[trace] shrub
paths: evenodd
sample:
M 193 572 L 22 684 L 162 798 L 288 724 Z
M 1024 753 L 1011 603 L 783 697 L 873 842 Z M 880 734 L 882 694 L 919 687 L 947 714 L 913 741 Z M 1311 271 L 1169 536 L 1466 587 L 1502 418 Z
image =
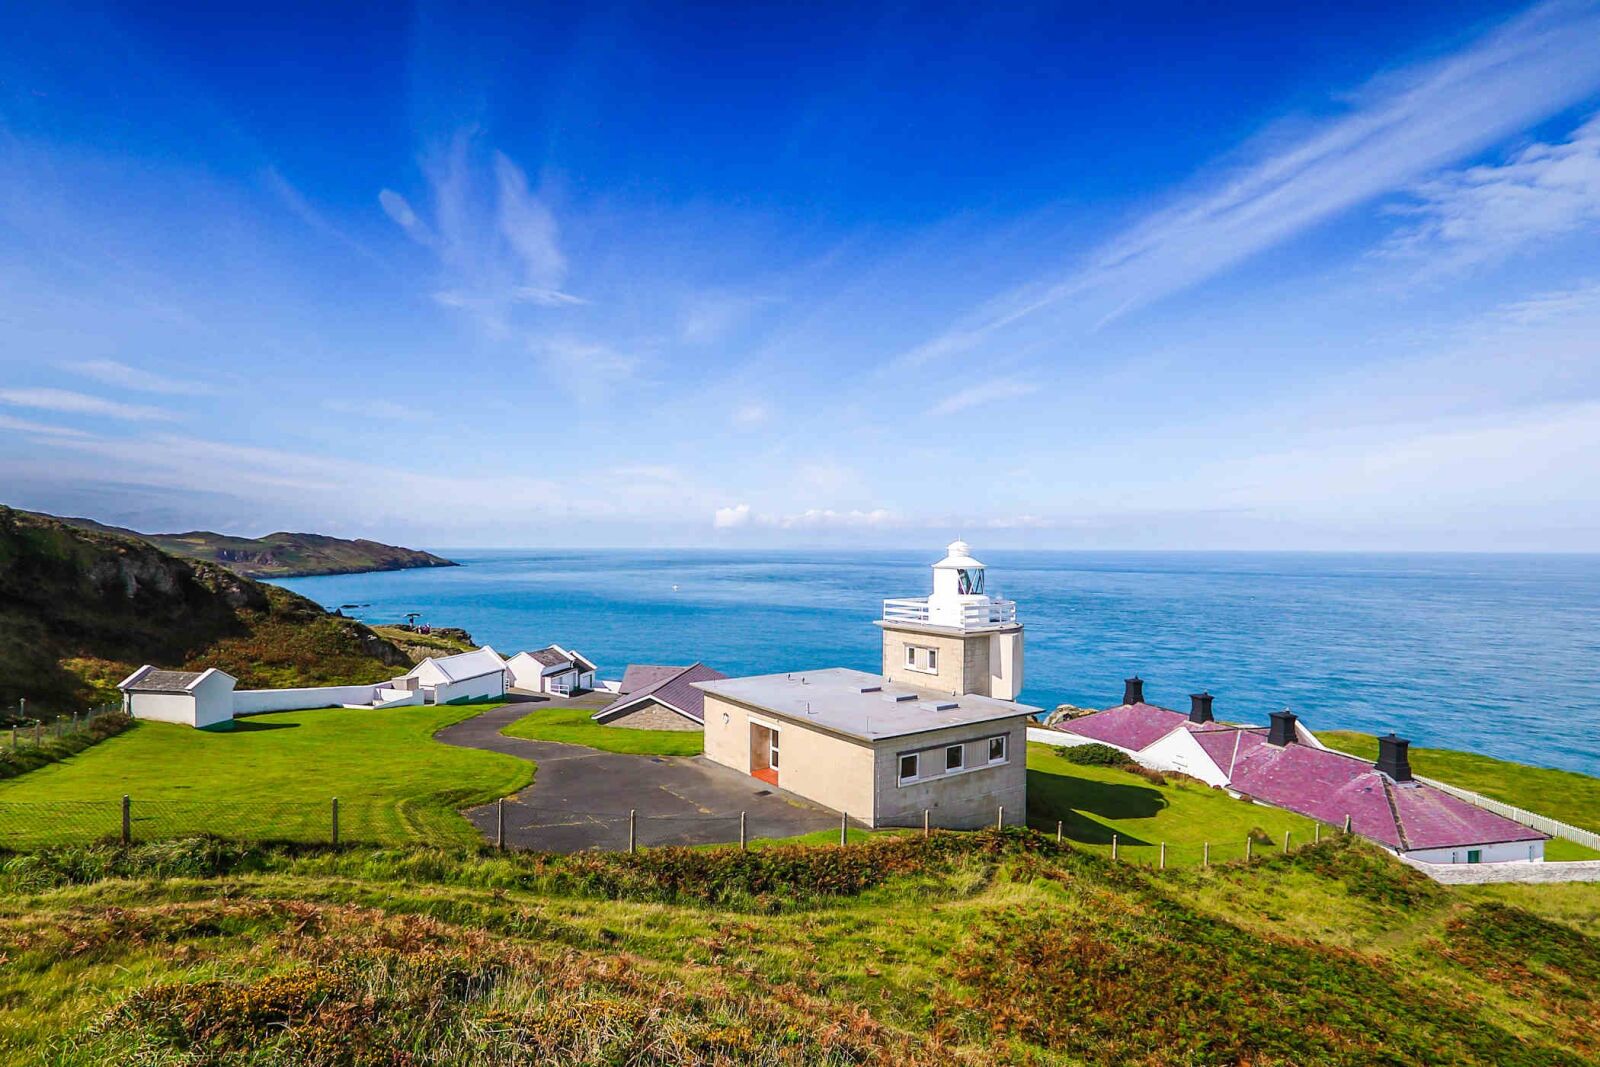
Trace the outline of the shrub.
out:
M 1124 767 L 1134 762 L 1130 756 L 1121 750 L 1098 742 L 1070 747 L 1057 747 L 1055 751 L 1057 755 L 1073 764 L 1087 766 Z
M 0 752 L 0 779 L 10 778 L 52 763 L 61 761 L 129 728 L 134 720 L 123 712 L 112 712 L 93 719 L 86 727 L 59 738 L 47 737 L 39 745 L 23 744 Z

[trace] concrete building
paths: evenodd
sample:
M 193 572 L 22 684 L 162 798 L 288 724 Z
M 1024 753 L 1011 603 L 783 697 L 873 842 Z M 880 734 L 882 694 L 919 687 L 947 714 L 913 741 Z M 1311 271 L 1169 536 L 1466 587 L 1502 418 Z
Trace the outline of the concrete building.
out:
M 123 711 L 138 719 L 177 723 L 204 729 L 229 729 L 233 726 L 235 677 L 213 667 L 202 672 L 164 670 L 145 665 L 118 684 L 123 696 Z
M 704 722 L 704 695 L 695 683 L 725 679 L 725 675 L 700 663 L 685 666 L 629 665 L 619 686 L 617 698 L 590 717 L 599 724 L 627 728 L 677 730 L 700 730 Z
M 967 544 L 957 541 L 933 568 L 933 593 L 926 598 L 886 600 L 881 620 L 884 670 L 881 676 L 838 667 L 695 683 L 704 692 L 705 755 L 711 760 L 844 813 L 871 827 L 921 826 L 925 811 L 934 827 L 970 828 L 993 824 L 1002 808 L 1006 824 L 1022 824 L 1026 805 L 1026 729 L 1036 709 L 1012 702 L 1021 688 L 1022 632 L 1014 603 L 984 593 L 984 565 L 972 558 Z
M 595 686 L 596 665 L 578 652 L 553 644 L 541 649 L 520 652 L 507 659 L 508 685 L 521 690 L 555 696 L 566 696 L 576 692 L 592 690 Z
M 884 600 L 882 618 L 876 623 L 883 631 L 883 675 L 890 680 L 950 695 L 972 694 L 1014 701 L 1023 687 L 1023 627 L 1017 619 L 1016 603 L 985 592 L 986 566 L 972 557 L 968 543 L 958 540 L 949 544 L 946 557 L 933 565 L 932 594 L 926 597 Z
M 1390 735 L 1379 739 L 1379 758 L 1375 764 L 1327 748 L 1289 711 L 1273 712 L 1268 728 L 1216 722 L 1210 693 L 1193 694 L 1189 715 L 1145 702 L 1141 679 L 1128 679 L 1121 705 L 1053 725 L 1061 745 L 1104 744 L 1123 751 L 1143 766 L 1186 774 L 1238 796 L 1296 812 L 1331 825 L 1349 825 L 1351 831 L 1408 858 L 1434 864 L 1542 861 L 1547 835 L 1416 780 L 1410 769 L 1407 740 Z

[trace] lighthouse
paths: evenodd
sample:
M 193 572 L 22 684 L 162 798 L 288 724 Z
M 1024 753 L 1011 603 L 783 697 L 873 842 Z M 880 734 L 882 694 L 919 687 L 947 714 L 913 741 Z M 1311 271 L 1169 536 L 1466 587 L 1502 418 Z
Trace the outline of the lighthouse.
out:
M 1023 627 L 1017 619 L 1016 604 L 986 590 L 986 566 L 974 558 L 965 540 L 951 542 L 944 558 L 932 565 L 932 593 L 926 597 L 886 599 L 878 622 L 883 638 L 883 676 L 892 681 L 954 695 L 972 694 L 1014 701 L 1023 685 Z

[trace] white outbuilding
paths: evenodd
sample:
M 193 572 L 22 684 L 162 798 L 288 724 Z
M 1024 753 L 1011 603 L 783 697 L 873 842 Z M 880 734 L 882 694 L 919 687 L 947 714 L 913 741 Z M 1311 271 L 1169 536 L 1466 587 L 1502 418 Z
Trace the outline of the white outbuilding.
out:
M 421 692 L 426 703 L 435 704 L 457 703 L 499 698 L 505 695 L 508 671 L 506 662 L 492 647 L 484 646 L 476 650 L 449 656 L 424 659 L 403 677 L 388 684 L 391 688 Z
M 213 667 L 202 672 L 164 670 L 146 664 L 120 683 L 124 711 L 136 719 L 177 723 L 204 729 L 229 729 L 233 726 L 235 677 Z
M 521 690 L 557 696 L 565 696 L 577 692 L 591 690 L 595 687 L 596 664 L 581 654 L 556 644 L 552 644 L 544 648 L 517 653 L 506 660 L 510 686 Z

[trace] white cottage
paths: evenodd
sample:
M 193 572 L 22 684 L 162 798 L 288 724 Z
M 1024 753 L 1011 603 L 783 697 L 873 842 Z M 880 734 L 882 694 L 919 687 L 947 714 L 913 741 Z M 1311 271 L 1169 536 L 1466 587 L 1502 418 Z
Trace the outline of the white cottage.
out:
M 484 646 L 473 651 L 442 657 L 431 657 L 423 660 L 404 676 L 390 683 L 392 688 L 422 693 L 426 703 L 435 704 L 457 703 L 500 698 L 505 695 L 508 672 L 506 662 L 492 647 Z
M 229 729 L 233 726 L 235 677 L 213 667 L 202 672 L 163 670 L 146 664 L 118 684 L 123 696 L 123 711 L 137 719 L 177 723 L 204 729 Z
M 507 660 L 508 681 L 511 686 L 524 691 L 563 696 L 594 688 L 597 666 L 581 654 L 552 643 L 545 648 L 517 653 Z

